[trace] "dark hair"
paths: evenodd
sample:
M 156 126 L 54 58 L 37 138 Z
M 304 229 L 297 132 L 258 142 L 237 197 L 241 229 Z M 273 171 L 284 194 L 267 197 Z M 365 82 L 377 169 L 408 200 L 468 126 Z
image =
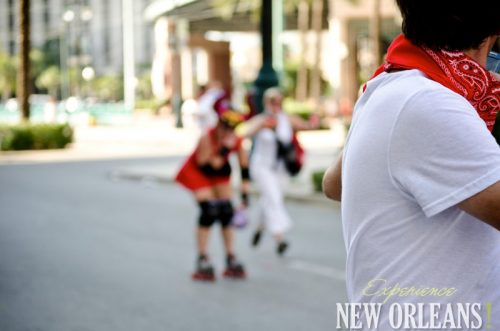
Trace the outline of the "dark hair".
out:
M 403 17 L 403 32 L 407 38 L 417 45 L 428 47 L 435 50 L 441 50 L 458 51 L 478 48 L 486 38 L 500 33 L 500 0 L 480 0 L 468 1 L 446 0 L 396 0 Z

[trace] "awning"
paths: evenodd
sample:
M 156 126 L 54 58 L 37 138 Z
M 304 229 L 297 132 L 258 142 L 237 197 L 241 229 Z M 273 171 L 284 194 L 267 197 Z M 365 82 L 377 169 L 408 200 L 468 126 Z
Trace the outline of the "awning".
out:
M 207 30 L 222 31 L 257 31 L 259 27 L 259 15 L 260 1 L 256 0 L 236 0 L 234 7 L 225 7 L 226 11 L 222 13 L 216 9 L 213 5 L 214 0 L 156 0 L 146 8 L 144 13 L 147 21 L 154 21 L 160 17 L 164 16 L 175 17 L 185 19 L 189 22 L 189 29 L 193 32 L 206 32 Z M 293 30 L 297 29 L 297 12 L 286 15 L 285 20 L 285 30 Z M 327 29 L 328 1 L 324 0 L 324 8 L 323 27 Z
M 180 18 L 187 20 L 189 24 L 190 31 L 197 32 L 204 32 L 208 30 L 223 31 L 256 31 L 258 28 L 258 17 L 254 14 L 257 10 L 255 7 L 257 2 L 253 0 L 244 0 L 236 1 L 236 6 L 233 8 L 226 8 L 226 13 L 222 13 L 212 6 L 212 0 L 157 0 L 147 7 L 145 11 L 146 20 L 153 21 L 160 17 L 165 16 Z

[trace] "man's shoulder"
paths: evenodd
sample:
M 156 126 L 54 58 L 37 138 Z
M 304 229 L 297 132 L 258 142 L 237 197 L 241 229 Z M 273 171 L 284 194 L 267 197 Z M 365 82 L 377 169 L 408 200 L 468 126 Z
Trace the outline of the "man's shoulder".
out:
M 418 70 L 407 70 L 388 74 L 383 74 L 373 80 L 373 82 L 369 82 L 368 91 L 373 84 L 373 93 L 379 92 L 391 96 L 399 98 L 409 99 L 413 102 L 435 103 L 437 105 L 449 102 L 454 102 L 465 105 L 470 105 L 464 97 L 449 89 L 437 82 L 429 78 L 422 72 Z
M 437 120 L 439 121 L 447 119 L 451 121 L 460 120 L 471 120 L 472 117 L 479 119 L 479 116 L 471 104 L 462 96 L 437 82 L 433 81 L 417 70 L 409 70 L 411 71 L 399 73 L 399 77 L 394 77 L 383 86 L 381 92 L 390 95 L 389 98 L 400 103 L 401 108 L 398 115 L 411 118 L 409 122 L 415 124 Z M 419 129 L 424 129 L 427 125 L 422 125 Z

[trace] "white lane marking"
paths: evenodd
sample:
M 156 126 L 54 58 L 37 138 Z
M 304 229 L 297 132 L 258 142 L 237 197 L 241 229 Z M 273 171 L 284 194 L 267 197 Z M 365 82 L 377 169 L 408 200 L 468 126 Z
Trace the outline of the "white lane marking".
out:
M 294 260 L 289 263 L 288 266 L 289 268 L 301 271 L 315 274 L 331 278 L 338 280 L 345 281 L 345 271 L 334 268 L 328 266 L 316 264 L 304 261 Z

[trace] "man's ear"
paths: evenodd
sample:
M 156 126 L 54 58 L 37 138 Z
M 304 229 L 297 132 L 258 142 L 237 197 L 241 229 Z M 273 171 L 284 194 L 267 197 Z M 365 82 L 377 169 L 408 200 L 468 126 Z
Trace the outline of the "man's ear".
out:
M 475 48 L 462 51 L 468 56 L 477 62 L 484 67 L 486 67 L 488 55 L 492 48 L 496 40 L 497 36 L 489 36 L 484 40 L 478 48 Z
M 493 35 L 487 38 L 488 45 L 488 49 L 490 50 L 494 47 L 498 40 L 500 33 L 496 34 L 498 35 Z

